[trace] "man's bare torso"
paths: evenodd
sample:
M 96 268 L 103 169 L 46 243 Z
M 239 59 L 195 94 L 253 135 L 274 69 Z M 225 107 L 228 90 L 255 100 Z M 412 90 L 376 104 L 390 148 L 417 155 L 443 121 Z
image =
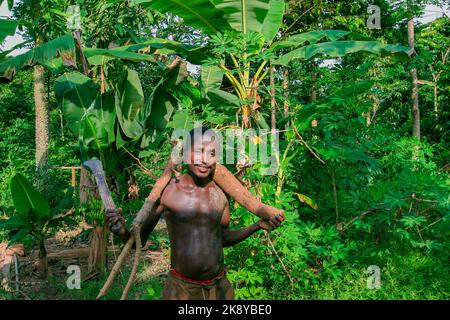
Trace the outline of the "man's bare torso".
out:
M 189 174 L 185 174 L 177 179 L 173 179 L 164 191 L 161 198 L 161 203 L 167 224 L 171 246 L 171 264 L 176 271 L 189 278 L 199 280 L 210 279 L 222 271 L 224 266 L 221 221 L 228 204 L 228 200 L 222 190 L 212 181 L 201 187 L 197 186 Z

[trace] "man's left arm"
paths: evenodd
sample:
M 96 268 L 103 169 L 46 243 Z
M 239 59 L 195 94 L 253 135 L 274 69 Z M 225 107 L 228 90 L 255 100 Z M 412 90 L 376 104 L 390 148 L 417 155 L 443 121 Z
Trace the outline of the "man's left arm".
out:
M 228 200 L 223 214 L 221 223 L 222 229 L 222 243 L 224 247 L 231 246 L 243 241 L 257 231 L 263 229 L 269 231 L 280 226 L 282 223 L 275 219 L 267 221 L 261 220 L 246 227 L 238 229 L 233 230 L 229 229 L 230 220 L 229 205 Z

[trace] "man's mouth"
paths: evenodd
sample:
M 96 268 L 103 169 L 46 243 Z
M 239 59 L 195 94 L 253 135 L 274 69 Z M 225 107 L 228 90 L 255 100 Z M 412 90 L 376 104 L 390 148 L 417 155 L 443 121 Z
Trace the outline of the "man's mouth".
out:
M 204 173 L 208 173 L 206 172 L 210 171 L 211 167 L 207 166 L 199 165 L 195 165 L 199 172 Z

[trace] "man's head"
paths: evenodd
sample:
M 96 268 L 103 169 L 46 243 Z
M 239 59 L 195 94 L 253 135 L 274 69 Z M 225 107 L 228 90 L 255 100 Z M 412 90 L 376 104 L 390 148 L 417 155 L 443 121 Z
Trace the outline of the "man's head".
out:
M 207 178 L 214 171 L 217 160 L 218 138 L 214 131 L 206 127 L 202 126 L 192 129 L 189 134 L 190 145 L 184 149 L 188 152 L 187 156 L 188 168 L 193 174 L 199 178 Z

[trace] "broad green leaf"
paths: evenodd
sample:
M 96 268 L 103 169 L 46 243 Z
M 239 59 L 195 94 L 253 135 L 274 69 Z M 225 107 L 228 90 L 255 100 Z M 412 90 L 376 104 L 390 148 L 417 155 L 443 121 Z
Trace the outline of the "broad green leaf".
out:
M 164 85 L 166 88 L 173 89 L 188 78 L 188 73 L 187 66 L 186 62 L 182 61 L 180 61 L 173 69 L 169 70 L 165 77 Z
M 170 96 L 162 87 L 158 87 L 158 88 L 154 94 L 151 107 L 151 111 L 149 119 L 147 123 L 154 128 L 161 130 L 165 129 L 174 111 L 175 107 L 174 103 L 171 101 Z
M 185 24 L 202 30 L 209 34 L 213 34 L 231 28 L 224 16 L 224 12 L 216 7 L 208 0 L 191 0 L 187 1 L 179 0 L 133 0 L 133 3 L 138 3 L 147 8 L 151 8 L 164 13 L 171 13 L 180 17 L 183 18 Z
M 127 120 L 132 122 L 135 118 L 137 114 L 144 105 L 144 96 L 143 91 L 139 77 L 137 72 L 131 69 L 127 69 L 125 78 L 120 89 L 121 93 L 121 113 Z
M 274 38 L 278 32 L 281 26 L 283 21 L 283 17 L 285 9 L 285 0 L 270 0 L 269 5 L 269 10 L 263 22 L 262 30 L 260 31 L 264 34 L 267 43 L 270 43 Z
M 72 35 L 69 34 L 45 43 L 39 46 L 35 47 L 23 54 L 18 55 L 14 57 L 9 57 L 5 58 L 0 61 L 0 77 L 11 79 L 20 69 L 28 66 L 32 66 L 36 64 L 41 64 L 43 65 L 54 58 L 59 57 L 62 59 L 64 65 L 69 66 L 76 66 L 76 61 L 75 44 Z
M 194 64 L 202 64 L 208 57 L 204 47 L 199 47 L 186 44 L 171 40 L 158 38 L 153 38 L 151 39 L 137 39 L 140 41 L 138 43 L 119 47 L 113 49 L 119 51 L 129 51 L 133 52 L 138 51 L 147 52 L 153 54 L 178 55 L 184 58 L 188 61 Z
M 96 134 L 97 138 L 100 142 L 100 145 L 105 148 L 115 141 L 115 137 L 114 128 L 116 116 L 115 101 L 115 95 L 111 92 L 106 92 L 103 94 L 99 94 L 96 99 L 93 107 L 88 110 L 88 113 L 94 115 L 95 117 Z
M 123 74 L 116 91 L 116 101 L 115 101 L 117 117 L 121 128 L 126 137 L 133 139 L 139 138 L 142 134 L 144 130 L 144 122 L 140 121 L 141 116 L 137 120 L 137 116 L 144 107 L 144 97 L 142 87 L 137 72 L 133 70 L 127 69 Z
M 269 12 L 271 0 L 212 0 L 215 6 L 220 9 L 225 13 L 225 16 L 232 28 L 243 33 L 258 32 L 262 32 L 264 22 Z M 269 29 L 269 25 L 272 23 L 276 24 L 275 20 L 278 20 L 277 14 L 273 10 L 273 14 L 267 22 L 267 31 L 273 31 Z M 279 8 L 274 6 L 274 10 Z
M 64 118 L 73 134 L 78 137 L 80 128 L 80 123 L 89 108 L 92 107 L 98 95 L 98 87 L 91 78 L 77 72 L 66 73 L 57 78 L 55 82 L 54 88 L 56 99 L 64 114 Z
M 122 50 L 117 48 L 111 49 L 89 48 L 84 48 L 83 51 L 88 60 L 89 63 L 94 64 L 100 64 L 108 61 L 108 59 L 100 58 L 103 56 L 111 58 L 117 58 L 134 62 L 149 61 L 153 62 L 154 61 L 153 57 L 147 54 L 144 54 Z
M 228 92 L 218 89 L 211 88 L 207 93 L 208 99 L 210 99 L 213 104 L 222 105 L 226 104 L 229 105 L 233 105 L 238 107 L 240 106 L 239 99 L 237 96 Z
M 263 116 L 259 111 L 255 111 L 255 112 L 253 115 L 254 119 L 257 124 L 259 128 L 266 130 L 270 130 L 270 127 L 265 120 Z
M 339 40 L 345 36 L 349 35 L 351 33 L 350 31 L 336 30 L 316 30 L 297 34 L 291 36 L 284 40 L 275 43 L 269 48 L 269 52 L 283 48 L 287 48 L 298 47 L 306 43 L 310 44 L 314 44 L 325 38 L 331 41 L 335 41 Z
M 332 42 L 327 42 L 310 45 L 305 46 L 292 51 L 284 55 L 283 55 L 273 62 L 273 64 L 278 64 L 287 66 L 293 59 L 301 59 L 308 60 L 318 55 L 323 55 L 331 58 L 343 56 L 347 54 L 359 52 L 367 52 L 375 54 L 379 54 L 386 52 L 400 55 L 406 57 L 411 48 L 398 45 L 385 44 L 374 41 L 330 41 Z
M 49 215 L 50 210 L 48 202 L 41 193 L 39 193 L 25 177 L 20 173 L 16 173 L 11 179 L 10 186 L 13 203 L 15 208 L 20 214 L 25 215 L 29 213 L 35 213 L 40 217 Z
M 358 150 L 352 148 L 346 147 L 341 148 L 342 154 L 341 156 L 344 160 L 352 162 L 356 162 L 360 161 L 364 162 L 368 164 L 372 167 L 376 169 L 380 168 L 380 164 L 374 159 L 368 156 L 364 153 Z
M 115 59 L 115 57 L 106 55 L 94 55 L 88 58 L 87 59 L 90 65 L 104 65 L 108 62 Z
M 189 131 L 194 128 L 194 120 L 187 110 L 179 109 L 181 110 L 176 111 L 174 115 L 173 116 L 173 120 L 168 123 L 168 127 L 170 127 L 176 129 L 181 129 L 187 131 Z
M 14 35 L 18 24 L 19 23 L 15 20 L 10 20 L 0 19 L 0 42 L 4 42 L 3 41 L 7 36 L 11 36 Z
M 219 67 L 214 65 L 212 66 L 207 65 L 203 65 L 201 68 L 201 79 L 202 89 L 205 95 L 209 90 L 210 89 L 219 89 L 221 85 L 223 80 L 224 72 Z

